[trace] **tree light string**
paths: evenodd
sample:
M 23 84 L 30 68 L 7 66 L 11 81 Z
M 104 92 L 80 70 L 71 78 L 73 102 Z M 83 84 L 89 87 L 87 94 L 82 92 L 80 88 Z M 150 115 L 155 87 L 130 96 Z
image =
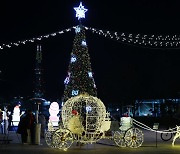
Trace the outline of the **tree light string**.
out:
M 86 30 L 89 30 L 96 34 L 101 35 L 107 38 L 113 39 L 114 40 L 119 41 L 122 43 L 133 45 L 138 45 L 142 47 L 153 48 L 172 48 L 170 49 L 176 48 L 180 48 L 180 35 L 164 35 L 166 36 L 160 35 L 151 35 L 137 34 L 127 33 L 121 32 L 121 33 L 104 30 L 89 27 L 85 27 Z
M 45 39 L 59 35 L 63 34 L 63 33 L 71 31 L 71 30 L 76 28 L 76 26 L 75 26 L 68 28 L 57 32 L 49 33 L 51 34 L 41 35 L 37 37 L 34 37 L 30 39 L 26 39 L 21 41 L 13 42 L 6 44 L 2 44 L 0 45 L 0 49 L 3 49 L 7 47 L 8 48 L 10 48 L 14 46 L 17 46 L 28 43 L 32 43 L 36 41 L 41 41 L 39 40 Z
M 134 119 L 133 120 L 133 124 L 134 124 L 139 127 L 146 130 L 159 133 L 169 133 L 167 134 L 177 133 L 177 131 L 175 131 L 176 127 L 166 130 L 159 131 L 155 130 L 144 124 Z
M 154 35 L 136 34 L 120 32 L 113 32 L 111 31 L 98 29 L 84 26 L 85 30 L 89 30 L 96 34 L 101 35 L 107 38 L 126 44 L 148 48 L 161 49 L 179 49 L 180 47 L 180 35 Z M 76 29 L 77 26 L 72 26 L 74 27 L 69 28 L 56 32 L 44 35 L 41 35 L 37 37 L 34 37 L 30 39 L 26 39 L 21 41 L 13 42 L 6 44 L 5 43 L 0 45 L 0 49 L 9 48 L 16 46 L 22 45 L 27 43 L 31 43 L 52 37 L 71 31 L 72 29 Z

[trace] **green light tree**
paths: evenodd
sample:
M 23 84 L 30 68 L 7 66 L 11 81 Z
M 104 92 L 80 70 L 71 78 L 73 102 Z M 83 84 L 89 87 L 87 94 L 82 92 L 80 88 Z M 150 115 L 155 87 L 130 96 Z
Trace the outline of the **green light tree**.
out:
M 90 57 L 88 52 L 88 48 L 86 42 L 85 32 L 85 28 L 81 25 L 78 25 L 75 30 L 76 34 L 73 43 L 73 49 L 72 49 L 70 61 L 68 70 L 68 74 L 65 80 L 64 81 L 65 87 L 64 94 L 62 98 L 62 102 L 64 102 L 68 100 L 70 98 L 78 95 L 84 93 L 88 93 L 88 94 L 93 96 L 97 96 L 97 91 L 91 67 Z

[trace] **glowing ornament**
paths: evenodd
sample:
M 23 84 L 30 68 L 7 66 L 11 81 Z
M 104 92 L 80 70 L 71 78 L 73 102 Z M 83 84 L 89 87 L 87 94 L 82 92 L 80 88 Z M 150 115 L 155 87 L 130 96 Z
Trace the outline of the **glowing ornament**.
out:
M 81 44 L 83 46 L 87 46 L 86 41 L 84 39 Z
M 78 25 L 75 29 L 75 32 L 78 33 L 82 30 L 81 29 Z
M 81 1 L 79 7 L 74 7 L 74 9 L 76 12 L 76 17 L 78 17 L 78 20 L 82 18 L 85 18 L 85 12 L 89 11 L 88 10 L 87 8 L 86 10 L 82 4 L 82 3 Z
M 92 72 L 88 72 L 88 74 L 90 78 L 93 77 L 92 74 Z
M 94 88 L 96 88 L 96 84 L 94 84 Z
M 92 111 L 92 107 L 90 106 L 86 106 L 86 111 L 88 112 Z
M 72 55 L 71 59 L 71 63 L 75 62 L 77 59 L 75 55 Z
M 68 84 L 69 82 L 69 77 L 68 75 L 64 81 L 64 84 Z
M 79 92 L 79 90 L 72 90 L 72 96 L 77 96 Z
M 18 105 L 14 107 L 12 118 L 12 122 L 13 126 L 18 126 L 20 119 L 20 110 L 19 105 Z
M 58 126 L 59 118 L 57 115 L 59 112 L 59 104 L 56 102 L 52 102 L 50 106 L 49 111 L 50 115 L 49 120 L 50 121 L 52 122 L 53 126 Z
M 61 104 L 61 107 L 63 107 L 64 103 L 63 101 Z
M 70 80 L 70 72 L 68 72 L 68 75 L 64 81 L 64 84 L 68 84 Z

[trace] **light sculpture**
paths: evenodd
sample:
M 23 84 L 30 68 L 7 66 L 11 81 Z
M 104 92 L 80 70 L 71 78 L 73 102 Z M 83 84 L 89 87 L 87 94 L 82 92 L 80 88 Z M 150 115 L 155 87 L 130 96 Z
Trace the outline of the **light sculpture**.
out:
M 173 139 L 172 146 L 174 146 L 174 144 L 176 140 L 176 139 L 180 138 L 180 126 L 176 126 L 176 133 Z
M 87 131 L 95 132 L 100 130 L 102 125 L 103 121 L 105 121 L 106 113 L 106 109 L 102 101 L 96 97 L 91 96 L 87 94 L 80 94 L 80 95 L 73 97 L 67 100 L 62 108 L 62 121 L 65 128 L 68 128 L 70 119 L 74 116 L 74 115 L 71 113 L 76 111 L 80 117 L 85 131 L 89 132 Z
M 19 105 L 18 105 L 14 107 L 12 118 L 12 125 L 14 126 L 18 126 L 20 119 L 20 110 Z
M 56 102 L 52 102 L 50 106 L 49 111 L 50 115 L 49 120 L 50 121 L 52 122 L 53 126 L 58 126 L 59 118 L 57 115 L 58 115 L 59 111 L 59 104 Z

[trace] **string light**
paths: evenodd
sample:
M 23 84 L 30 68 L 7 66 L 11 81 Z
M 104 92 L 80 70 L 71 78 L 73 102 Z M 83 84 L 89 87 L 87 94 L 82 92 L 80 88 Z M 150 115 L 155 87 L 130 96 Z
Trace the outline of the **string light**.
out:
M 153 48 L 176 48 L 180 47 L 180 41 L 179 43 L 180 37 L 179 35 L 171 35 L 173 36 L 168 35 L 162 36 L 164 35 L 151 35 L 141 34 L 123 33 L 113 32 L 105 30 L 101 30 L 94 28 L 89 27 L 85 27 L 86 30 L 89 30 L 100 35 L 107 37 L 114 40 L 120 41 L 124 43 L 132 44 L 136 44 L 138 43 L 139 45 Z
M 63 33 L 71 31 L 71 30 L 76 28 L 76 26 L 69 28 L 67 28 L 67 29 L 56 32 L 49 34 L 43 35 L 29 39 L 24 40 L 15 42 L 11 42 L 7 44 L 4 44 L 0 45 L 0 48 L 1 50 L 5 48 L 6 47 L 10 48 L 14 46 L 17 46 L 25 44 L 28 42 L 32 43 L 36 41 L 40 41 L 45 38 L 49 38 L 51 35 L 53 37 L 59 34 L 63 34 Z
M 84 26 L 85 30 L 89 30 L 96 34 L 101 35 L 105 37 L 125 43 L 126 43 L 133 45 L 134 44 L 138 45 L 138 44 L 142 46 L 154 48 L 179 48 L 180 46 L 180 35 L 171 35 L 173 36 L 168 35 L 162 36 L 164 35 L 156 35 L 136 34 L 128 33 L 120 32 L 122 33 L 107 31 L 109 30 L 104 30 L 88 27 Z M 14 46 L 17 46 L 25 44 L 29 42 L 30 43 L 32 43 L 36 41 L 41 41 L 42 39 L 46 39 L 50 37 L 54 37 L 58 35 L 59 34 L 63 34 L 63 33 L 71 31 L 73 29 L 77 29 L 78 26 L 73 26 L 73 27 L 63 30 L 49 34 L 43 35 L 29 39 L 24 40 L 15 42 L 11 42 L 7 44 L 4 44 L 0 45 L 0 50 L 4 49 L 5 48 L 10 48 Z

